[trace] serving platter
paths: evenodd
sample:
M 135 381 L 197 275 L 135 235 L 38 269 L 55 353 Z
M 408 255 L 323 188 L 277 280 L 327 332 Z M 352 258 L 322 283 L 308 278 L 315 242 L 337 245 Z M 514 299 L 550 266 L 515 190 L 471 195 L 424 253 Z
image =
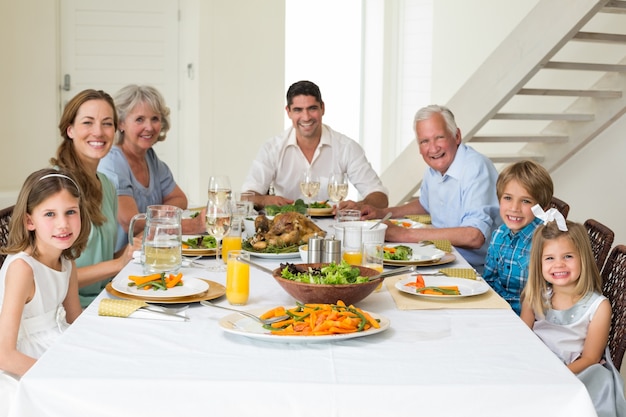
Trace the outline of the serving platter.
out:
M 197 278 L 191 278 L 184 277 L 183 280 L 184 284 L 167 289 L 167 291 L 163 290 L 145 290 L 136 286 L 129 286 L 128 284 L 134 282 L 127 277 L 119 276 L 112 280 L 112 288 L 123 294 L 139 296 L 143 298 L 160 299 L 187 297 L 207 292 L 209 288 L 209 284 L 204 280 Z
M 149 301 L 164 304 L 192 303 L 207 300 L 212 300 L 220 297 L 225 294 L 225 288 L 222 284 L 206 279 L 201 279 L 208 284 L 208 289 L 206 292 L 189 296 L 165 298 L 154 298 L 141 295 L 125 294 L 114 289 L 111 282 L 108 283 L 105 288 L 108 293 L 119 298 L 125 299 Z
M 245 250 L 243 251 L 251 255 L 259 258 L 270 259 L 291 259 L 300 257 L 299 251 L 294 252 L 282 253 L 265 253 Z
M 335 341 L 339 341 L 373 335 L 387 330 L 390 326 L 390 322 L 388 318 L 369 312 L 368 312 L 374 319 L 378 319 L 380 324 L 380 328 L 371 328 L 364 331 L 344 334 L 340 334 L 313 336 L 274 335 L 268 330 L 262 327 L 260 323 L 250 318 L 241 315 L 237 313 L 230 314 L 222 318 L 219 322 L 220 327 L 226 332 L 251 338 L 274 342 L 291 343 L 314 343 Z M 251 310 L 250 312 L 257 315 L 263 314 L 268 309 L 261 309 L 257 310 Z
M 458 286 L 460 295 L 441 295 L 423 294 L 416 291 L 416 287 L 412 286 L 407 286 L 407 284 L 415 282 L 415 277 L 406 278 L 397 282 L 395 286 L 399 291 L 416 296 L 421 297 L 445 300 L 456 299 L 478 295 L 486 293 L 490 288 L 488 284 L 481 279 L 473 280 L 462 278 L 455 278 L 439 276 L 433 276 L 423 275 L 424 281 L 426 286 Z

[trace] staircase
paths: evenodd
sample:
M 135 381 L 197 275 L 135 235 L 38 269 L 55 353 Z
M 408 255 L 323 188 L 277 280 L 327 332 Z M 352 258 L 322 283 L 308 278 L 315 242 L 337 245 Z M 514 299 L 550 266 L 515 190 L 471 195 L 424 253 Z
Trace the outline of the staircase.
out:
M 551 172 L 592 140 L 626 112 L 626 0 L 541 0 L 451 99 L 446 105 L 454 112 L 465 142 L 489 157 L 499 169 L 512 162 L 523 159 L 534 159 Z M 414 140 L 382 175 L 382 180 L 390 190 L 390 203 L 395 204 L 408 200 L 418 191 L 426 164 L 422 160 Z M 396 180 L 407 177 L 407 168 L 420 179 L 419 183 Z

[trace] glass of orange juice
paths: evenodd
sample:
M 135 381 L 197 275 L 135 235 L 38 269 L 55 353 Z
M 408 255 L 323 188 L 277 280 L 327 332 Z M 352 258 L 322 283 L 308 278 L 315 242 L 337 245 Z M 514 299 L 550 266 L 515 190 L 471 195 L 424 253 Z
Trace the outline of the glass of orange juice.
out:
M 231 219 L 230 229 L 227 235 L 223 237 L 221 243 L 222 251 L 221 256 L 225 264 L 227 261 L 227 256 L 229 251 L 237 250 L 241 250 L 242 246 L 243 219 L 247 213 L 248 207 L 247 203 L 237 202 L 233 202 L 231 205 L 232 221 Z
M 355 226 L 348 226 L 344 227 L 343 240 L 343 259 L 348 263 L 352 265 L 361 265 L 362 261 L 361 247 L 362 237 L 362 228 L 360 224 Z
M 249 295 L 249 279 L 250 273 L 248 264 L 238 260 L 238 258 L 243 258 L 249 261 L 249 254 L 240 250 L 235 250 L 228 252 L 227 259 L 226 284 L 226 298 L 231 305 L 244 305 L 247 303 Z
M 241 234 L 237 234 L 229 233 L 228 235 L 222 238 L 221 246 L 222 254 L 222 258 L 226 264 L 227 261 L 228 253 L 234 251 L 241 250 L 242 246 L 242 241 Z

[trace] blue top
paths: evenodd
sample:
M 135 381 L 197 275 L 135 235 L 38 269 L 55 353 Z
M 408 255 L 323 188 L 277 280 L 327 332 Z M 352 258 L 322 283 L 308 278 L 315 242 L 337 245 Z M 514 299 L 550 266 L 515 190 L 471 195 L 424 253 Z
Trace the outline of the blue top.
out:
M 454 160 L 444 175 L 429 167 L 426 171 L 420 190 L 420 203 L 431 216 L 433 226 L 439 228 L 464 227 L 474 227 L 481 231 L 485 238 L 485 244 L 479 249 L 456 248 L 461 254 L 478 272 L 482 272 L 490 236 L 492 232 L 501 222 L 499 214 L 499 207 L 496 191 L 496 182 L 498 174 L 492 162 L 486 157 L 464 144 L 460 144 Z
M 515 234 L 504 224 L 493 232 L 487 254 L 483 276 L 486 282 L 502 297 L 509 303 L 515 312 L 519 315 L 521 311 L 520 295 L 528 279 L 528 272 L 532 237 L 535 230 L 543 222 L 536 218 Z
M 111 150 L 99 163 L 98 170 L 108 176 L 115 186 L 118 196 L 130 196 L 134 198 L 139 213 L 145 213 L 148 206 L 162 204 L 166 196 L 173 192 L 176 186 L 172 173 L 167 164 L 159 159 L 154 150 L 150 148 L 145 155 L 150 177 L 149 186 L 145 187 L 136 179 L 122 150 L 118 146 L 114 146 Z M 118 235 L 115 250 L 118 251 L 128 244 L 128 234 L 118 225 Z
M 83 267 L 114 259 L 114 249 L 117 231 L 117 210 L 118 206 L 117 197 L 114 186 L 108 178 L 102 173 L 96 173 L 101 183 L 103 196 L 101 207 L 101 211 L 107 220 L 100 226 L 95 226 L 92 222 L 88 243 L 86 248 L 75 262 L 77 267 Z M 83 308 L 87 307 L 93 300 L 105 287 L 110 280 L 106 279 L 79 289 L 79 293 L 80 303 Z

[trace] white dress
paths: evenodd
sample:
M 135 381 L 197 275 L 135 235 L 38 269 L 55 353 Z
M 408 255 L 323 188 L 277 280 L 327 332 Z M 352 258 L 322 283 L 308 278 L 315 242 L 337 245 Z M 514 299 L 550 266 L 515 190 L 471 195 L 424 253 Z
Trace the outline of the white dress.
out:
M 597 293 L 589 293 L 568 310 L 548 310 L 544 319 L 536 317 L 537 321 L 534 323 L 533 330 L 548 347 L 567 365 L 571 363 L 581 355 L 590 323 L 601 302 L 607 298 Z M 599 417 L 617 416 L 622 417 L 626 416 L 626 400 L 624 396 L 624 387 L 622 378 L 612 361 L 607 347 L 604 354 L 602 363 L 594 364 L 576 375 L 585 385 L 593 402 Z
M 17 348 L 20 352 L 38 359 L 68 326 L 65 317 L 65 311 L 62 305 L 67 293 L 71 271 L 71 261 L 63 258 L 61 271 L 54 270 L 41 263 L 26 253 L 22 252 L 17 254 L 7 256 L 0 270 L 0 310 L 4 299 L 6 270 L 15 259 L 22 259 L 30 265 L 34 272 L 35 286 L 35 293 L 33 299 L 24 306 L 17 343 Z M 0 371 L 0 416 L 7 415 L 18 381 L 16 377 Z

